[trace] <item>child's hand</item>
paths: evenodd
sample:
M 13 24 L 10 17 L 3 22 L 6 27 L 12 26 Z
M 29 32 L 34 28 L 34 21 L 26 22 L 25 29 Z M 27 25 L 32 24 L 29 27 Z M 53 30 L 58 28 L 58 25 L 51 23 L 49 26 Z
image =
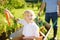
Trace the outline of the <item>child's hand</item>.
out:
M 16 18 L 16 21 L 20 21 L 19 17 L 17 20 Z
M 5 8 L 4 13 L 9 15 L 10 18 L 14 19 L 14 17 L 11 12 L 7 9 L 6 10 Z
M 32 36 L 27 36 L 23 37 L 23 39 L 34 39 L 36 37 Z

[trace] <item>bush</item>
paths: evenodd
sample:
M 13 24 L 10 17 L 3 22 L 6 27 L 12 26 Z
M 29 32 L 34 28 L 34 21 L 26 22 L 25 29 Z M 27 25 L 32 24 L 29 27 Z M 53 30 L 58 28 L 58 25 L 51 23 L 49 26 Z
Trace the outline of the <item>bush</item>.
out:
M 0 6 L 0 13 L 3 13 L 4 7 L 2 6 Z
M 24 8 L 25 6 L 25 0 L 1 0 L 3 1 L 0 0 L 0 13 L 3 13 L 4 9 L 6 8 L 10 10 L 16 8 L 16 9 L 19 8 Z
M 23 0 L 11 0 L 10 4 L 15 8 L 21 8 L 25 6 L 25 1 Z

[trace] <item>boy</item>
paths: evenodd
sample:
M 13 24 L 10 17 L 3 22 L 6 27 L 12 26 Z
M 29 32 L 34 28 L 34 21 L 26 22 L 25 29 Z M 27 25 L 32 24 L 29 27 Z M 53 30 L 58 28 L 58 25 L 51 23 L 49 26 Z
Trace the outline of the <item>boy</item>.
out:
M 26 10 L 24 13 L 24 19 L 20 20 L 22 19 L 18 20 L 20 19 L 15 20 L 19 23 L 24 25 L 22 33 L 22 35 L 24 35 L 23 39 L 26 40 L 32 40 L 36 39 L 37 40 L 41 40 L 43 39 L 39 39 L 42 37 L 39 38 L 39 28 L 33 20 L 34 20 L 35 16 L 34 12 L 31 10 Z M 12 37 L 13 37 L 13 35 L 9 36 Z M 15 40 L 16 38 L 17 40 L 20 38 L 17 39 L 16 37 Z

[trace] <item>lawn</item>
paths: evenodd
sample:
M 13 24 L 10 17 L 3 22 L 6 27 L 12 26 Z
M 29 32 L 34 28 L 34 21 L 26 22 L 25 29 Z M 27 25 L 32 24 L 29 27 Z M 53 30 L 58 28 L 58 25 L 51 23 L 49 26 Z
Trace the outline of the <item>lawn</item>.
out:
M 58 29 L 57 36 L 57 40 L 60 40 L 60 18 L 58 18 Z M 54 37 L 53 36 L 53 28 L 48 36 L 50 38 Z

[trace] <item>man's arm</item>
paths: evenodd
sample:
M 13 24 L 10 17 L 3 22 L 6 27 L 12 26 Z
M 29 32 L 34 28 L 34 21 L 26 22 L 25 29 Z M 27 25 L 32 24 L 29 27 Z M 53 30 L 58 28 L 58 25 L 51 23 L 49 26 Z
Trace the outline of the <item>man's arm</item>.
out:
M 45 6 L 45 2 L 44 4 L 43 2 L 39 10 L 38 16 L 40 16 L 40 13 L 44 10 Z
M 58 16 L 60 16 L 60 1 L 58 1 L 59 10 L 58 8 L 59 13 L 58 11 Z

